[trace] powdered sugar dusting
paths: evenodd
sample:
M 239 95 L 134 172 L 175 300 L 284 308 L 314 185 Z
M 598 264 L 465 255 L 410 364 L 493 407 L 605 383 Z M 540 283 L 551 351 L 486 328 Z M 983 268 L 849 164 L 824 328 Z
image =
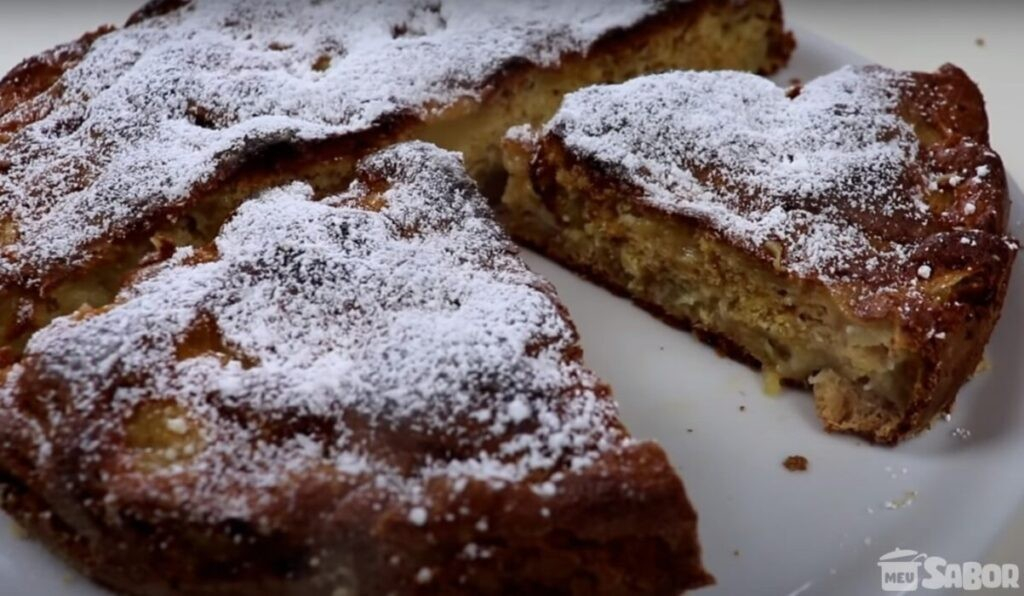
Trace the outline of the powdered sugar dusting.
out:
M 854 268 L 872 270 L 891 260 L 905 260 L 909 247 L 878 241 L 866 232 L 869 217 L 880 215 L 909 229 L 927 220 L 927 206 L 923 200 L 923 177 L 913 171 L 919 145 L 913 131 L 896 113 L 902 74 L 887 70 L 846 68 L 806 84 L 794 98 L 766 79 L 738 72 L 678 72 L 639 78 L 620 85 L 594 87 L 570 94 L 546 130 L 560 137 L 572 153 L 594 160 L 641 189 L 645 201 L 661 209 L 694 217 L 743 245 L 761 251 L 771 241 L 782 247 L 782 263 L 798 274 L 830 280 L 842 279 Z
M 31 285 L 48 268 L 81 262 L 86 245 L 98 238 L 125 233 L 140 221 L 181 200 L 228 161 L 277 142 L 336 137 L 369 129 L 388 117 L 404 114 L 424 115 L 463 98 L 477 98 L 489 79 L 512 61 L 524 59 L 539 65 L 553 64 L 566 52 L 585 52 L 596 39 L 616 28 L 631 25 L 661 6 L 653 0 L 563 2 L 552 0 L 489 3 L 484 11 L 479 0 L 400 0 L 311 2 L 307 0 L 195 0 L 186 7 L 103 36 L 50 90 L 0 116 L 0 131 L 13 123 L 30 122 L 0 146 L 0 213 L 18 227 L 18 239 L 4 247 L 0 275 Z
M 7 414 L 28 400 L 33 404 L 23 423 L 41 429 L 34 438 L 39 469 L 57 465 L 59 454 L 74 450 L 84 471 L 120 450 L 124 425 L 142 403 L 174 403 L 182 412 L 166 423 L 175 436 L 199 433 L 195 451 L 171 466 L 140 472 L 130 460 L 123 468 L 125 476 L 140 475 L 139 490 L 199 517 L 252 516 L 280 494 L 300 489 L 289 483 L 290 476 L 315 474 L 350 479 L 409 504 L 408 519 L 414 525 L 428 524 L 430 503 L 423 502 L 423 488 L 430 479 L 444 478 L 463 488 L 467 478 L 498 484 L 535 478 L 538 495 L 557 492 L 558 471 L 587 466 L 602 451 L 628 441 L 614 421 L 614 406 L 598 389 L 597 379 L 571 356 L 578 339 L 546 283 L 526 269 L 490 215 L 457 156 L 423 144 L 398 145 L 363 161 L 364 172 L 388 180 L 381 212 L 358 207 L 373 191 L 359 181 L 347 193 L 315 203 L 309 187 L 299 183 L 271 190 L 244 204 L 216 238 L 216 259 L 200 258 L 205 252 L 184 248 L 122 292 L 114 308 L 87 316 L 60 318 L 32 338 L 22 362 L 11 369 L 1 394 Z M 216 329 L 222 348 L 182 356 L 180 345 L 198 325 Z

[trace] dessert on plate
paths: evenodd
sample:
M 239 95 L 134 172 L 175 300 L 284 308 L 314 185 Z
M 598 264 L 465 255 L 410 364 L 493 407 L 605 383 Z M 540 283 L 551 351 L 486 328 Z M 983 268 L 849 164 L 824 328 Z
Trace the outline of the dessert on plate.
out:
M 523 268 L 453 155 L 406 140 L 423 140 L 463 152 L 468 175 L 494 196 L 504 183 L 499 141 L 511 124 L 547 121 L 567 91 L 672 68 L 727 68 L 769 73 L 783 65 L 793 47 L 776 0 L 470 2 L 466 0 L 299 1 L 157 0 L 137 12 L 122 29 L 104 28 L 22 63 L 0 81 L 0 472 L 6 510 L 92 577 L 121 591 L 144 594 L 506 592 L 671 594 L 712 581 L 700 563 L 694 516 L 678 477 L 657 445 L 632 440 L 619 422 L 607 388 L 582 365 L 575 331 L 550 287 Z
M 5 508 L 27 528 L 93 578 L 121 592 L 136 594 L 363 594 L 430 593 L 674 594 L 712 581 L 701 565 L 694 512 L 662 448 L 630 437 L 619 420 L 609 389 L 582 364 L 576 331 L 550 285 L 526 268 L 456 155 L 422 143 L 399 144 L 359 161 L 349 190 L 322 198 L 305 182 L 266 190 L 243 204 L 208 245 L 178 248 L 163 260 L 138 270 L 112 303 L 59 318 L 31 338 L 20 362 L 5 370 L 0 391 L 0 452 Z
M 949 64 L 932 73 L 898 72 L 879 67 L 846 68 L 788 90 L 760 77 L 738 72 L 675 72 L 638 78 L 619 85 L 595 86 L 570 94 L 553 118 L 542 127 L 514 127 L 505 141 L 505 159 L 510 177 L 502 203 L 502 217 L 512 236 L 697 334 L 726 353 L 761 366 L 770 385 L 780 381 L 812 387 L 819 415 L 829 430 L 855 433 L 877 443 L 894 443 L 924 428 L 951 406 L 959 388 L 974 373 L 999 313 L 1018 245 L 1006 234 L 1007 188 L 1002 162 L 989 146 L 987 119 L 980 91 L 961 70 Z

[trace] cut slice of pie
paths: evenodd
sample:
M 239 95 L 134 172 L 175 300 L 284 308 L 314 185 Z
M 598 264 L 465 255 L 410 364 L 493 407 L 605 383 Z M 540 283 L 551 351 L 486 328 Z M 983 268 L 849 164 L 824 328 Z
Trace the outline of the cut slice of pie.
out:
M 734 72 L 679 72 L 640 78 L 620 85 L 596 86 L 571 94 L 543 129 L 515 128 L 507 138 L 505 159 L 511 178 L 503 200 L 503 216 L 513 236 L 695 333 L 731 356 L 760 364 L 768 381 L 812 386 L 819 413 L 828 429 L 856 433 L 878 443 L 893 443 L 922 429 L 951 406 L 959 388 L 974 373 L 999 312 L 1018 245 L 1005 232 L 1008 203 L 1005 174 L 999 157 L 990 149 L 983 100 L 976 86 L 957 67 L 945 66 L 935 73 L 903 73 L 877 67 L 847 68 L 787 91 L 760 77 Z
M 183 248 L 136 273 L 112 304 L 58 319 L 31 338 L 21 362 L 4 371 L 0 400 L 0 462 L 3 468 L 4 508 L 92 577 L 121 592 L 136 594 L 673 594 L 711 582 L 700 562 L 695 513 L 661 447 L 631 438 L 620 422 L 609 389 L 582 364 L 577 333 L 551 287 L 525 267 L 456 156 L 420 142 L 395 146 L 362 160 L 347 192 L 317 200 L 312 186 L 297 183 L 273 189 L 244 204 L 208 246 Z

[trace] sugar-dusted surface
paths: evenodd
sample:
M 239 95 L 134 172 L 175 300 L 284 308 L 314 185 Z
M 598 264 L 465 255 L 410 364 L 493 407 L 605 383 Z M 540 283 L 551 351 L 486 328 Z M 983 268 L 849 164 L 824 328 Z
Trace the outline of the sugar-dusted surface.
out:
M 478 98 L 489 78 L 515 60 L 551 65 L 565 52 L 585 52 L 603 33 L 632 24 L 659 9 L 660 3 L 644 0 L 486 2 L 484 11 L 479 0 L 288 1 L 196 0 L 184 8 L 105 35 L 48 91 L 0 115 L 0 132 L 14 131 L 0 147 L 0 213 L 18 229 L 3 248 L 0 275 L 31 285 L 50 268 L 80 262 L 85 245 L 107 235 L 122 233 L 154 213 L 187 197 L 191 190 L 231 159 L 279 141 L 321 139 L 364 130 L 398 114 L 424 115 L 462 98 Z
M 798 275 L 838 283 L 875 278 L 905 270 L 904 264 L 914 259 L 920 243 L 936 233 L 937 214 L 931 213 L 926 194 L 939 188 L 913 128 L 900 115 L 901 97 L 909 75 L 875 67 L 846 68 L 814 80 L 792 93 L 770 81 L 743 73 L 673 73 L 645 77 L 616 86 L 594 87 L 571 94 L 545 130 L 561 138 L 571 153 L 594 162 L 640 190 L 641 200 L 665 212 L 691 216 L 740 245 L 757 252 L 780 252 L 780 264 Z M 987 167 L 962 179 L 964 184 L 983 186 Z M 954 176 L 943 183 L 954 188 L 960 181 Z M 782 251 L 765 250 L 773 243 Z
M 271 190 L 242 206 L 217 239 L 215 260 L 185 248 L 125 290 L 111 310 L 59 319 L 32 338 L 23 361 L 8 373 L 2 395 L 7 422 L 4 441 L 29 435 L 38 475 L 48 475 L 75 453 L 76 483 L 103 473 L 118 476 L 101 484 L 107 502 L 155 503 L 204 521 L 255 517 L 293 501 L 306 483 L 292 478 L 318 477 L 409 506 L 409 520 L 420 526 L 427 521 L 422 494 L 430 479 L 536 482 L 536 494 L 555 494 L 560 471 L 584 469 L 603 449 L 613 449 L 629 441 L 615 420 L 615 408 L 575 354 L 577 336 L 547 284 L 522 264 L 461 167 L 459 157 L 426 145 L 407 143 L 378 154 L 362 164 L 365 180 L 386 180 L 388 187 L 380 196 L 359 181 L 344 195 L 314 203 L 308 186 L 297 184 Z M 195 437 L 194 448 L 172 454 L 175 463 L 154 469 L 140 463 L 146 455 L 125 448 L 125 425 L 144 403 L 172 404 L 182 412 L 167 423 L 170 433 Z M 221 337 L 208 352 L 182 353 L 182 347 L 197 327 Z M 379 213 L 359 206 L 385 203 Z

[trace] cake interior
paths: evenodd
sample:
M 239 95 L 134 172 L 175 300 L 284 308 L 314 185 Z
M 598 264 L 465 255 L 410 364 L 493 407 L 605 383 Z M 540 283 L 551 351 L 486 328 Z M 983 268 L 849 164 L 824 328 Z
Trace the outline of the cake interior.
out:
M 545 164 L 555 172 L 554 196 L 542 200 L 534 190 L 529 166 L 535 150 L 529 140 L 506 142 L 506 166 L 511 174 L 502 207 L 502 219 L 513 236 L 574 269 L 588 274 L 676 323 L 692 328 L 698 336 L 730 355 L 761 366 L 767 393 L 779 392 L 780 384 L 812 385 L 820 415 L 832 429 L 851 431 L 877 438 L 890 436 L 903 418 L 922 364 L 915 352 L 901 346 L 900 331 L 888 320 L 867 321 L 850 316 L 822 285 L 793 279 L 724 241 L 706 229 L 660 213 L 616 194 L 614 189 L 591 178 L 585 169 L 561 164 L 558 151 L 544 153 Z
M 260 190 L 296 180 L 308 181 L 322 196 L 344 190 L 350 182 L 355 160 L 384 146 L 404 140 L 423 140 L 463 153 L 467 169 L 488 196 L 497 199 L 505 182 L 499 142 L 509 127 L 526 122 L 541 123 L 552 116 L 566 93 L 594 83 L 622 81 L 638 75 L 672 69 L 707 69 L 724 68 L 762 72 L 774 70 L 785 56 L 771 46 L 780 40 L 774 2 L 754 1 L 738 6 L 717 2 L 684 18 L 684 22 L 649 23 L 636 32 L 599 47 L 586 56 L 568 56 L 558 66 L 539 70 L 533 67 L 515 71 L 485 93 L 484 101 L 466 99 L 420 122 L 400 124 L 393 130 L 301 148 L 286 145 L 270 147 L 236 167 L 234 172 L 196 193 L 182 213 L 169 213 L 159 230 L 146 230 L 103 247 L 98 258 L 80 274 L 45 286 L 41 292 L 6 292 L 0 296 L 0 363 L 16 360 L 29 337 L 56 317 L 66 315 L 85 305 L 97 308 L 110 303 L 130 273 L 146 262 L 168 255 L 175 246 L 202 246 L 213 240 L 222 224 L 240 204 Z M 17 230 L 3 230 L 4 235 L 16 237 Z

